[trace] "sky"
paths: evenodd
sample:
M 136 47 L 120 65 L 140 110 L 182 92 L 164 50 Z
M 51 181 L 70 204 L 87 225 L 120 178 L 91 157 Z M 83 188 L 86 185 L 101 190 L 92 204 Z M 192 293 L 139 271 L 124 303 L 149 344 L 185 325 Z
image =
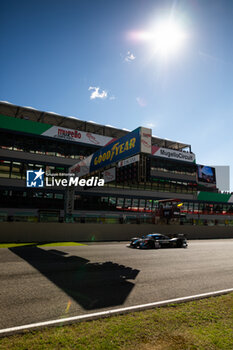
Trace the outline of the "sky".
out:
M 43 111 L 52 111 L 65 116 L 74 116 L 82 120 L 133 130 L 139 126 L 151 127 L 153 135 L 190 144 L 199 164 L 208 165 L 231 165 L 231 190 L 233 190 L 232 176 L 233 172 L 233 133 L 233 47 L 232 43 L 233 25 L 233 0 L 184 0 L 180 1 L 154 0 L 34 0 L 0 0 L 1 19 L 0 24 L 1 53 L 0 58 L 0 100 L 23 106 L 30 106 Z M 182 42 L 175 51 L 160 53 L 155 33 L 158 24 L 168 19 L 178 24 L 183 36 Z

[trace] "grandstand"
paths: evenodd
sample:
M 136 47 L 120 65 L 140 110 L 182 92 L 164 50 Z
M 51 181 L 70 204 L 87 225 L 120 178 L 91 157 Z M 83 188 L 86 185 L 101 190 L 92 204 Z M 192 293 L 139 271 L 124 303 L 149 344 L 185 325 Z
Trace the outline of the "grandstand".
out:
M 52 112 L 39 111 L 31 107 L 18 106 L 5 102 L 0 102 L 0 214 L 0 221 L 59 222 L 109 222 L 150 223 L 162 218 L 175 219 L 178 224 L 189 225 L 193 224 L 208 225 L 233 225 L 233 195 L 218 193 L 214 168 L 204 165 L 197 164 L 196 156 L 193 152 L 190 144 L 164 139 L 151 135 L 151 130 L 141 127 L 131 132 L 126 130 L 98 124 L 90 121 L 83 121 L 75 117 L 65 117 Z M 94 154 L 101 156 L 96 162 L 101 159 L 104 149 L 108 150 L 122 139 L 124 143 L 129 142 L 130 135 L 139 135 L 141 144 L 139 148 L 133 152 L 123 152 L 121 156 L 102 166 L 94 167 L 81 176 L 87 177 L 91 175 L 105 178 L 105 187 L 75 187 L 72 199 L 72 205 L 68 216 L 67 211 L 67 189 L 61 186 L 53 186 L 37 188 L 26 187 L 26 170 L 42 170 L 47 177 L 55 173 L 58 178 L 86 162 Z M 142 133 L 147 134 L 148 140 L 143 139 Z

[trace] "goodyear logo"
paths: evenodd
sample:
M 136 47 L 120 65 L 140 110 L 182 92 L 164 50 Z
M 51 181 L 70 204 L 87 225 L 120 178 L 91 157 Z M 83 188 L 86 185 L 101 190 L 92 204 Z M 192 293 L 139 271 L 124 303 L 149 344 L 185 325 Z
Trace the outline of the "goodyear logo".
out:
M 104 167 L 111 164 L 134 155 L 140 152 L 140 128 L 135 129 L 135 130 L 119 139 L 112 142 L 93 154 L 91 159 L 90 166 L 90 170 L 91 172 Z
M 111 149 L 98 156 L 97 155 L 94 159 L 94 166 L 102 164 L 106 161 L 113 161 L 115 157 L 122 154 L 122 156 L 124 156 L 123 153 L 124 153 L 134 148 L 135 148 L 136 140 L 135 136 L 128 141 L 121 143 L 119 142 L 115 143 Z

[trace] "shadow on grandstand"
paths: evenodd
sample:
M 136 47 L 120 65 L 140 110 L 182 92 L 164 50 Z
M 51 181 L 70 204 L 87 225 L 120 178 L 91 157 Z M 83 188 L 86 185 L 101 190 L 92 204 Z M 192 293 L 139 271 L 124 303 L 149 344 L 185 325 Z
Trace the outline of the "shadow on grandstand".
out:
M 68 253 L 56 249 L 47 250 L 34 246 L 20 246 L 8 249 L 24 260 L 36 269 L 58 287 L 80 304 L 84 309 L 89 310 L 119 305 L 123 304 L 133 288 L 135 284 L 127 280 L 134 280 L 140 271 L 129 267 L 117 264 L 110 261 L 101 263 L 90 263 L 89 260 L 76 256 L 67 256 Z

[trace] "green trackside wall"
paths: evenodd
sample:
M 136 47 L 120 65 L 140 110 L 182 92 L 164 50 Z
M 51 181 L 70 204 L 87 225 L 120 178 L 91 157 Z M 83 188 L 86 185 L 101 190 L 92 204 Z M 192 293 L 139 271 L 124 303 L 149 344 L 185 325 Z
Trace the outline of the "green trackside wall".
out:
M 35 134 L 40 135 L 47 130 L 53 126 L 49 124 L 47 124 L 41 123 L 28 120 L 21 119 L 7 116 L 0 114 L 0 128 L 12 130 L 27 133 Z
M 198 198 L 196 198 L 200 201 L 213 202 L 215 202 L 228 203 L 233 201 L 229 201 L 232 195 L 230 194 L 226 194 L 218 193 L 206 192 L 202 191 L 198 193 Z

